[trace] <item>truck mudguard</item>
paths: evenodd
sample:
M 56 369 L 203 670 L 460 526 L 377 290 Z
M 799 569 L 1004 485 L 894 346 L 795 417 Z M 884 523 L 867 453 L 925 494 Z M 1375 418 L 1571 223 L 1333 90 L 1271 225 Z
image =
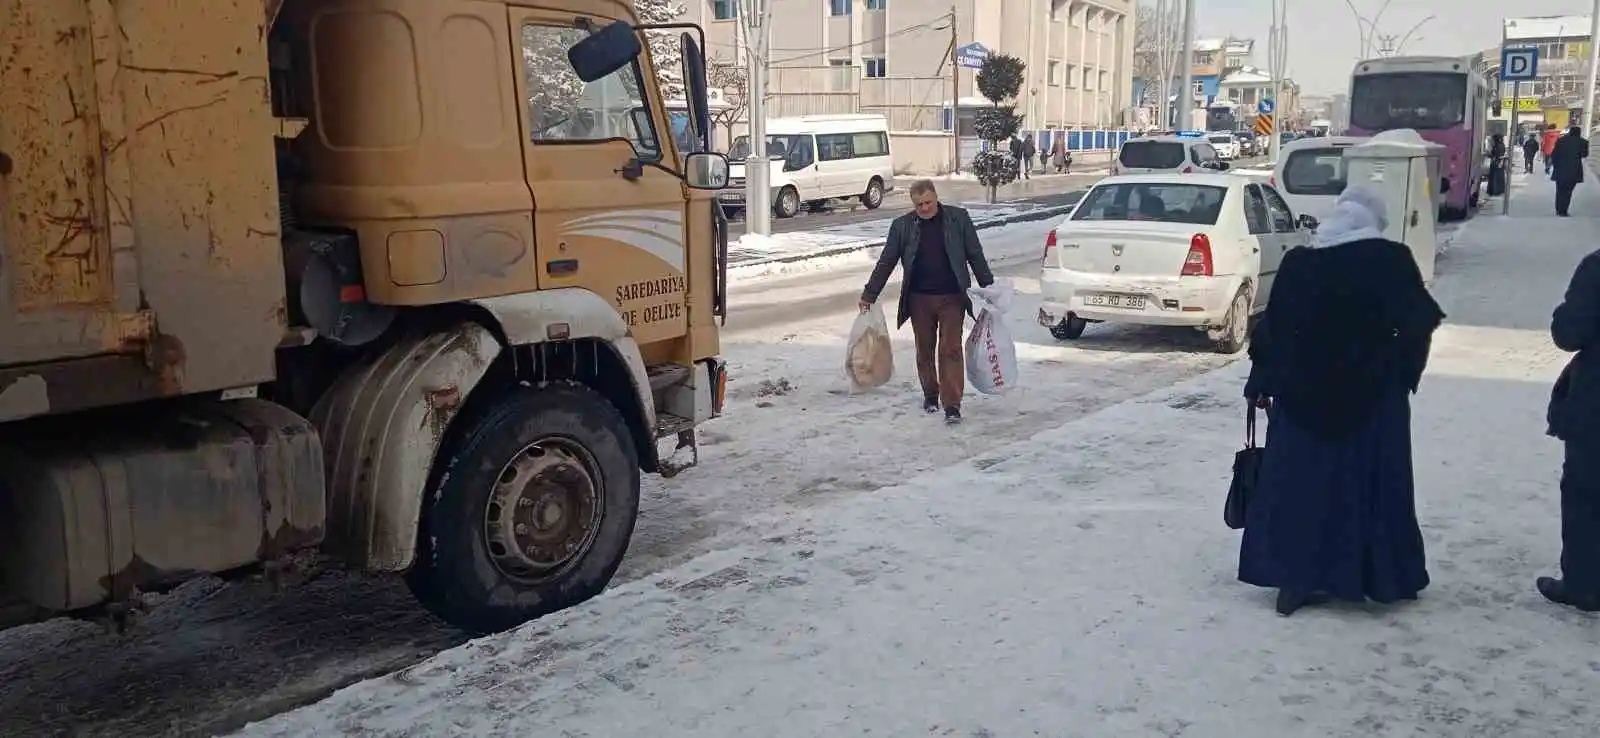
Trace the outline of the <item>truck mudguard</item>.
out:
M 474 323 L 463 323 L 448 331 L 404 338 L 370 362 L 349 370 L 315 406 L 311 420 L 323 434 L 328 484 L 327 540 L 331 553 L 370 571 L 406 570 L 414 561 L 423 497 L 428 492 L 431 471 L 451 420 L 505 347 L 490 328 Z M 628 368 L 648 429 L 655 424 L 654 402 L 640 351 L 615 307 L 591 291 L 570 288 L 473 300 L 496 319 L 507 342 L 515 347 L 557 340 L 598 339 L 612 346 Z

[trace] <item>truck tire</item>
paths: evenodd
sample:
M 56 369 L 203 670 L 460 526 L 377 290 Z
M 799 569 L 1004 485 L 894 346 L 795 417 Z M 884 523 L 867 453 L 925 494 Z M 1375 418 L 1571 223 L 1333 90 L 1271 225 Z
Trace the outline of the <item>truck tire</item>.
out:
M 419 532 L 419 556 L 405 577 L 416 598 L 438 617 L 461 630 L 478 635 L 498 632 L 582 602 L 602 592 L 625 555 L 638 513 L 640 482 L 638 453 L 623 417 L 604 397 L 584 385 L 568 382 L 536 388 L 517 386 L 483 406 L 482 413 L 457 419 L 466 423 L 445 442 Z

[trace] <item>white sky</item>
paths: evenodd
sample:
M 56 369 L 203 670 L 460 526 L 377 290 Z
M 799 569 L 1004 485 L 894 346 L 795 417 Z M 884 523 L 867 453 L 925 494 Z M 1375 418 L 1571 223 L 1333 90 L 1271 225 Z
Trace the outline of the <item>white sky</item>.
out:
M 1510 14 L 1518 17 L 1588 13 L 1593 5 L 1586 0 L 1518 0 L 1515 4 L 1482 0 L 1392 0 L 1378 23 L 1378 33 L 1401 37 L 1427 17 L 1434 16 L 1414 32 L 1402 51 L 1408 54 L 1464 55 L 1499 45 L 1502 19 Z M 1289 74 L 1301 83 L 1304 94 L 1326 94 L 1345 91 L 1361 45 L 1357 22 L 1346 0 L 1289 0 L 1288 5 Z M 1258 39 L 1254 62 L 1263 67 L 1267 65 L 1266 40 L 1272 17 L 1270 0 L 1196 0 L 1196 28 L 1198 37 L 1240 36 Z M 1365 18 L 1371 19 L 1383 4 L 1383 0 L 1350 0 Z M 1574 29 L 1577 35 L 1587 35 L 1588 28 Z M 1153 4 L 1153 0 L 1139 0 L 1143 4 Z

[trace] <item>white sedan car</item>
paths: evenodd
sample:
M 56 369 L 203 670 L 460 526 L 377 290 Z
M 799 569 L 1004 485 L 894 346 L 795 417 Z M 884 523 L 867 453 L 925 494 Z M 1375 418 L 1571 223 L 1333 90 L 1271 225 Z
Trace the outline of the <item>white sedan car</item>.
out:
M 1278 192 L 1269 184 L 1242 177 L 1210 173 L 1111 176 L 1098 182 L 1080 201 L 1069 216 L 1047 235 L 1041 275 L 1042 300 L 1038 320 L 1059 340 L 1079 339 L 1089 322 L 1187 327 L 1204 331 L 1222 353 L 1237 353 L 1246 343 L 1250 317 L 1265 309 L 1276 270 L 1288 249 L 1308 244 L 1314 218 L 1296 219 Z
M 1237 159 L 1240 155 L 1239 143 L 1236 137 L 1231 133 L 1215 133 L 1207 135 L 1207 140 L 1217 152 L 1218 156 L 1224 161 Z

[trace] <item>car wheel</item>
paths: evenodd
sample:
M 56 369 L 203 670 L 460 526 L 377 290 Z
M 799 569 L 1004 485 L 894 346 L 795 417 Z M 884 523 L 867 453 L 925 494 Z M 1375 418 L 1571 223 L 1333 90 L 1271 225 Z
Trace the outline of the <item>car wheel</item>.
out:
M 1218 353 L 1227 354 L 1236 354 L 1244 348 L 1248 340 L 1250 317 L 1250 304 L 1248 288 L 1241 288 L 1235 297 L 1226 316 L 1224 326 L 1212 336 Z
M 780 218 L 793 218 L 798 214 L 801 203 L 797 190 L 791 186 L 786 186 L 780 192 L 774 204 L 774 214 Z
M 1089 321 L 1070 314 L 1055 325 L 1050 328 L 1050 333 L 1056 340 L 1063 341 L 1074 340 L 1081 337 Z
M 884 190 L 882 180 L 875 178 L 869 182 L 865 193 L 861 197 L 862 204 L 868 209 L 877 209 L 882 203 Z

